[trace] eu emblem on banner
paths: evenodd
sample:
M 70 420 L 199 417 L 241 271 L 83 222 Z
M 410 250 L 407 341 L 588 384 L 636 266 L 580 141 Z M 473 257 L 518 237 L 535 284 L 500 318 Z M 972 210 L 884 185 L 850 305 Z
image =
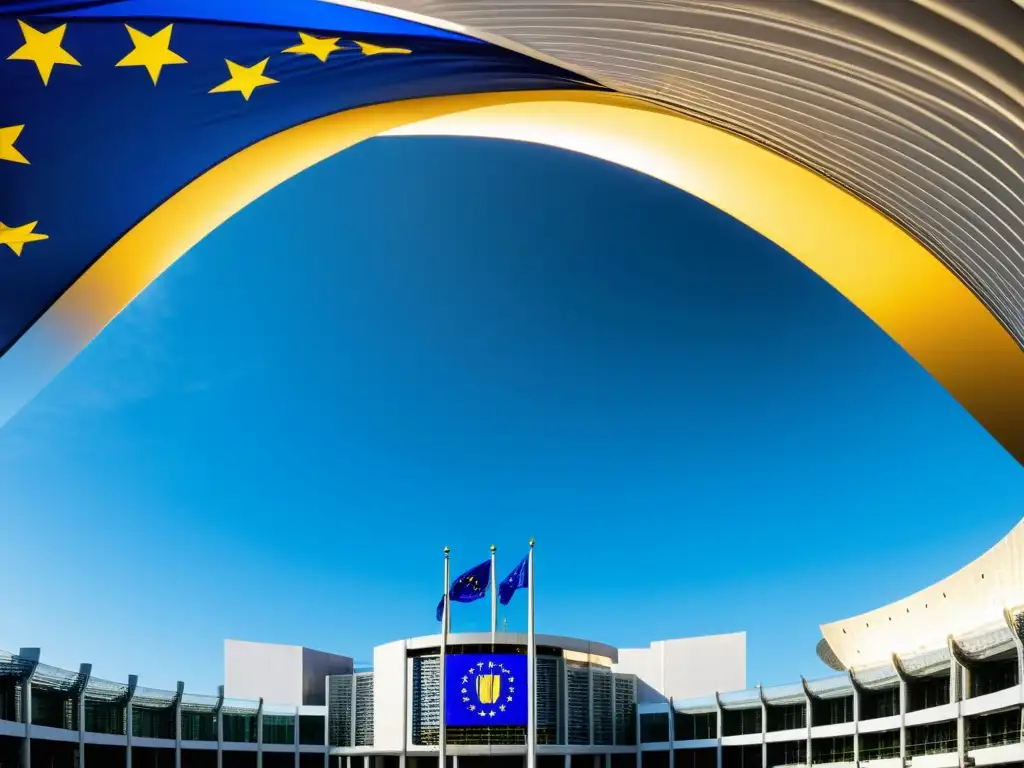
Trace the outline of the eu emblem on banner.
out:
M 445 723 L 450 726 L 527 725 L 528 696 L 526 655 L 513 654 L 451 655 L 446 661 L 445 702 Z

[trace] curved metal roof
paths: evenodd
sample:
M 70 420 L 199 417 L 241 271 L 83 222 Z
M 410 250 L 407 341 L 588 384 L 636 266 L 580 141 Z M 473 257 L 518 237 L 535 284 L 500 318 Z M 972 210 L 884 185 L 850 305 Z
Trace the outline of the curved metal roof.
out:
M 580 0 L 390 0 L 368 3 L 339 0 L 345 4 L 383 9 L 467 32 L 561 65 L 621 92 L 653 100 L 756 141 L 820 173 L 882 211 L 920 240 L 984 302 L 1020 345 L 1024 346 L 1024 46 L 1009 30 L 1024 28 L 1024 7 L 1013 0 L 968 3 L 940 0 L 880 3 L 869 0 L 789 0 L 779 4 L 755 0 L 626 0 L 604 4 Z
M 590 655 L 607 659 L 612 663 L 618 663 L 618 649 L 607 644 L 582 639 L 537 633 L 536 638 L 537 646 L 548 646 L 571 652 Z M 471 632 L 448 634 L 448 645 L 491 645 L 491 632 Z M 411 638 L 404 641 L 407 648 L 417 650 L 440 649 L 441 637 L 439 634 Z M 497 632 L 496 637 L 497 644 L 516 645 L 527 645 L 529 636 L 525 633 Z
M 1001 652 L 1013 646 L 1014 640 L 1005 616 L 1006 611 L 1024 605 L 1024 523 L 1023 519 L 1002 540 L 972 563 L 932 586 L 894 603 L 851 618 L 824 625 L 820 628 L 827 646 L 819 649 L 819 656 L 845 667 L 870 667 L 890 664 L 895 653 L 907 674 L 927 674 L 927 670 L 949 665 L 948 639 L 952 637 L 972 656 L 979 658 Z M 1001 620 L 1006 631 L 998 627 Z
M 1024 2 L 1013 0 L 965 3 L 948 0 L 909 0 L 892 4 L 868 0 L 788 0 L 784 4 L 752 0 L 620 0 L 614 3 L 583 0 L 331 0 L 342 4 L 376 9 L 472 35 L 564 67 L 622 93 L 658 103 L 749 139 L 814 171 L 876 208 L 916 238 L 984 304 L 1024 349 L 1024 43 L 1011 30 L 1024 29 Z M 868 614 L 824 626 L 819 655 L 833 668 L 893 667 L 895 653 L 904 668 L 925 669 L 949 661 L 948 637 L 975 633 L 1024 600 L 1019 528 L 980 560 L 930 589 Z M 1008 637 L 991 635 L 1003 647 Z

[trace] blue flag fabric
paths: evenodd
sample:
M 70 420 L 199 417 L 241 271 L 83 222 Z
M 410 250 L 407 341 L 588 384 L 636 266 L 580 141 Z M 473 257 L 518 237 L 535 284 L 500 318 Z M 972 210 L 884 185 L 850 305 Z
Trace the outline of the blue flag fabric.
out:
M 452 584 L 449 591 L 449 599 L 454 602 L 469 603 L 484 597 L 490 582 L 490 560 L 486 560 L 463 573 Z M 441 622 L 443 613 L 444 601 L 443 596 L 436 609 L 436 619 Z
M 526 555 L 521 561 L 499 585 L 499 600 L 502 605 L 507 605 L 513 597 L 515 592 L 519 589 L 528 587 L 529 575 L 529 555 Z
M 527 657 L 523 655 L 503 654 L 460 654 L 447 657 L 445 680 L 445 724 L 449 726 L 490 726 L 494 725 L 515 726 L 526 725 L 528 718 Z
M 491 44 L 382 14 L 315 0 L 18 0 L 0 3 L 0 356 L 4 356 L 99 259 L 141 221 L 213 169 L 241 151 L 300 124 L 357 107 L 425 97 L 487 92 L 597 87 L 565 71 Z

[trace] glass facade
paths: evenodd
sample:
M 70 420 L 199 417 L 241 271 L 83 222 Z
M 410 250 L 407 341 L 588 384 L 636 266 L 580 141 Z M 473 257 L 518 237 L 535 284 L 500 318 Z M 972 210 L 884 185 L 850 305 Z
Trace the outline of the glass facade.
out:
M 225 710 L 222 714 L 223 720 L 223 738 L 225 742 L 248 743 L 257 743 L 257 712 L 233 712 Z
M 295 738 L 295 715 L 273 715 L 264 713 L 263 717 L 262 730 L 263 742 L 267 744 L 283 745 L 294 744 Z
M 855 697 L 840 679 L 809 684 L 810 708 L 783 685 L 764 692 L 768 704 L 760 702 L 757 691 L 733 694 L 721 710 L 710 710 L 715 698 L 690 700 L 691 712 L 646 706 L 637 715 L 637 678 L 615 672 L 583 654 L 571 655 L 547 649 L 537 660 L 537 723 L 539 744 L 586 748 L 585 757 L 600 753 L 603 746 L 614 756 L 612 764 L 633 765 L 639 739 L 646 766 L 662 764 L 672 753 L 676 768 L 764 768 L 768 766 L 852 764 L 856 752 L 862 762 L 900 757 L 901 729 L 817 736 L 814 727 L 851 726 L 853 722 L 899 715 L 900 683 L 872 681 L 876 688 L 858 687 Z M 220 725 L 225 744 L 262 744 L 287 747 L 302 745 L 318 749 L 298 752 L 299 764 L 320 766 L 324 745 L 365 755 L 373 746 L 375 717 L 374 672 L 335 675 L 328 678 L 326 715 L 302 714 L 288 708 L 247 708 L 250 702 L 143 689 L 50 669 L 36 679 L 7 674 L 0 658 L 0 719 L 19 723 L 30 699 L 32 723 L 48 728 L 123 736 L 129 726 L 134 737 L 164 741 L 168 746 L 134 745 L 140 762 L 155 755 L 156 765 L 173 753 L 173 740 L 216 744 Z M 414 746 L 436 746 L 439 726 L 439 660 L 436 654 L 417 653 L 407 656 L 409 736 Z M 1021 707 L 993 699 L 1006 707 L 963 718 L 964 747 L 968 751 L 1023 744 Z M 1017 661 L 1001 657 L 972 664 L 966 691 L 951 690 L 958 697 L 984 696 L 1017 685 Z M 905 727 L 907 757 L 956 753 L 958 722 L 954 720 Z M 949 671 L 929 672 L 906 680 L 908 711 L 931 709 L 949 702 L 951 689 Z M 447 743 L 464 747 L 525 745 L 525 728 L 486 726 L 478 728 L 446 728 Z M 720 727 L 723 737 L 759 737 L 763 730 L 778 732 L 786 741 L 729 744 L 692 743 L 681 749 L 679 742 L 716 742 Z M 265 751 L 265 764 L 293 764 L 297 758 L 290 749 Z M 256 751 L 235 751 L 225 747 L 224 766 L 245 763 Z M 217 755 L 213 746 L 188 750 L 190 766 Z M 107 746 L 87 745 L 99 761 Z M 78 747 L 74 738 L 52 742 Z M 786 733 L 803 730 L 813 738 Z M 48 746 L 41 746 L 35 754 L 47 754 Z

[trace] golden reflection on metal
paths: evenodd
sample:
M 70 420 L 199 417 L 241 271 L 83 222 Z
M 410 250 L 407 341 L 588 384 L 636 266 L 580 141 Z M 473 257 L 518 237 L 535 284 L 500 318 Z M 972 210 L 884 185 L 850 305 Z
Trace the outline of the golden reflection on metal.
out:
M 360 141 L 379 135 L 437 135 L 490 137 L 533 142 L 583 153 L 645 173 L 709 202 L 764 235 L 806 265 L 857 306 L 928 370 L 1019 462 L 1024 458 L 1024 412 L 1019 397 L 1024 388 L 1024 353 L 981 301 L 922 245 L 879 212 L 813 172 L 758 145 L 711 126 L 630 98 L 601 92 L 551 91 L 438 97 L 366 107 L 317 119 L 271 136 L 229 158 L 178 192 L 114 244 L 38 323 L 37 333 L 53 345 L 37 378 L 48 380 L 159 274 L 221 223 L 264 193 L 308 167 Z

